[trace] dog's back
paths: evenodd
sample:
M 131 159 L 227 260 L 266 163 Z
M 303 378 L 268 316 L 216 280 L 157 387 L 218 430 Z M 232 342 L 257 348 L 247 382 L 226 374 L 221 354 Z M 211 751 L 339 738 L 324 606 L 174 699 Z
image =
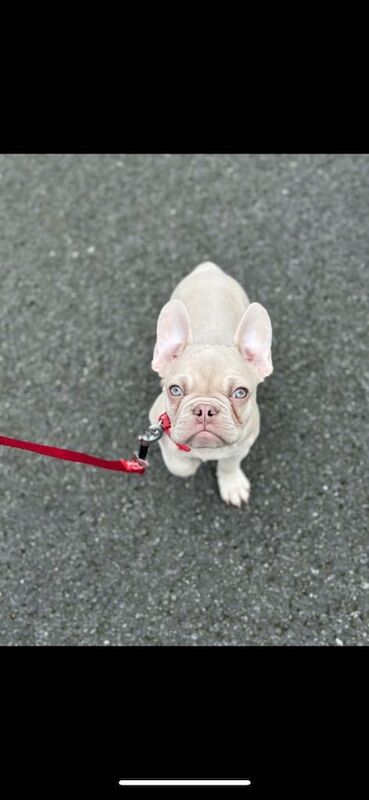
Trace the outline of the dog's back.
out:
M 237 281 L 211 262 L 204 262 L 198 266 L 178 284 L 171 296 L 182 301 L 186 307 L 191 321 L 193 344 L 216 344 L 233 345 L 233 338 L 238 324 L 245 310 L 249 304 L 249 300 L 245 292 Z M 223 321 L 219 327 L 219 319 Z

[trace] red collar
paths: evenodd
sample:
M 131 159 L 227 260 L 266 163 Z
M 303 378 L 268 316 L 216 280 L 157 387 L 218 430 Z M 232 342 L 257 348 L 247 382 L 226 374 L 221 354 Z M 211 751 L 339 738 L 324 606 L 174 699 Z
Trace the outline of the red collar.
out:
M 168 414 L 165 412 L 159 416 L 159 421 L 163 427 L 163 431 L 171 438 L 170 434 L 171 422 Z M 178 449 L 183 451 L 188 452 L 192 449 L 187 445 L 178 443 L 171 439 Z

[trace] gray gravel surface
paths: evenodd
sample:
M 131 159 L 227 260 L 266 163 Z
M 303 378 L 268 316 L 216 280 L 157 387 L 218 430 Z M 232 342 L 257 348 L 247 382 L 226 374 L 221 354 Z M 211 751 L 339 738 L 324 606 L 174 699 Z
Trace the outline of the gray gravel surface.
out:
M 112 457 L 130 457 L 138 434 L 146 428 L 148 410 L 160 387 L 150 367 L 157 315 L 178 280 L 202 260 L 212 259 L 242 282 L 250 298 L 266 305 L 274 325 L 273 376 L 260 387 L 261 435 L 243 465 L 253 487 L 249 508 L 226 508 L 218 496 L 213 463 L 204 465 L 195 477 L 185 481 L 167 473 L 158 450 L 151 449 L 150 468 L 144 477 L 106 472 L 0 447 L 0 642 L 4 645 L 367 645 L 368 639 L 369 579 L 368 484 L 368 339 L 369 155 L 1 155 L 0 160 L 0 393 L 1 433 Z

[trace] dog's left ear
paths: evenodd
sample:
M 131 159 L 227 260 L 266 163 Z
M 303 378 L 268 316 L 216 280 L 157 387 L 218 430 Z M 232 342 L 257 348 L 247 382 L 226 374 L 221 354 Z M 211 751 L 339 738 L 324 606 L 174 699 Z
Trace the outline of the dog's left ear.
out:
M 154 350 L 152 365 L 152 369 L 162 375 L 165 368 L 174 358 L 176 358 L 186 345 L 191 343 L 192 338 L 190 320 L 186 307 L 179 299 L 172 299 L 163 307 L 160 313 L 157 324 L 157 338 Z
M 260 375 L 262 380 L 272 373 L 273 369 L 271 353 L 272 335 L 272 327 L 270 318 L 265 308 L 260 304 L 255 302 L 250 304 L 244 313 L 237 328 L 234 339 L 234 344 L 238 347 L 246 361 L 253 365 Z

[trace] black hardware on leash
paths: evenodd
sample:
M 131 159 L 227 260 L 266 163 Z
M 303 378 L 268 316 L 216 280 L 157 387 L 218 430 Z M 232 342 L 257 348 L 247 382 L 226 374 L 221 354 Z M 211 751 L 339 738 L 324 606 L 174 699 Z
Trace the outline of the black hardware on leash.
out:
M 161 422 L 157 423 L 159 424 L 150 425 L 143 436 L 138 437 L 140 444 L 139 450 L 137 456 L 138 460 L 145 460 L 150 444 L 159 440 L 164 432 L 164 428 Z

